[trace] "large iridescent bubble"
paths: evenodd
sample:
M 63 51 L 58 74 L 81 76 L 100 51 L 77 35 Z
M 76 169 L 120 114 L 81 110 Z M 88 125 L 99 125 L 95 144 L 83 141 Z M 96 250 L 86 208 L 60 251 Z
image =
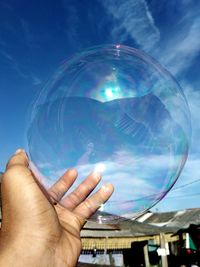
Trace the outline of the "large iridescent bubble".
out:
M 35 102 L 29 120 L 27 135 L 28 152 L 32 161 L 40 174 L 44 178 L 43 182 L 47 187 L 53 184 L 60 174 L 69 168 L 74 167 L 79 171 L 79 177 L 75 186 L 79 183 L 93 170 L 101 172 L 103 176 L 102 183 L 110 182 L 114 185 L 115 190 L 110 200 L 102 206 L 97 214 L 92 217 L 95 221 L 108 223 L 115 222 L 120 217 L 131 218 L 150 208 L 160 200 L 171 188 L 179 176 L 187 158 L 190 135 L 190 117 L 187 102 L 180 87 L 173 77 L 166 70 L 150 57 L 142 52 L 130 47 L 119 45 L 106 45 L 89 49 L 76 55 L 63 63 L 46 85 Z

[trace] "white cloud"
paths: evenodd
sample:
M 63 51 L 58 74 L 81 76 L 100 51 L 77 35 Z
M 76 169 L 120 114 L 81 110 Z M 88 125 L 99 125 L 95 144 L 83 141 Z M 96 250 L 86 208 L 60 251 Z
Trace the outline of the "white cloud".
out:
M 138 0 L 134 1 L 130 0 L 124 1 L 115 1 L 109 0 L 107 1 L 102 1 L 102 3 L 109 14 L 111 14 L 115 20 L 111 33 L 114 40 L 118 40 L 123 43 L 129 38 L 133 39 L 133 43 L 137 43 L 140 48 L 154 56 L 159 61 L 171 71 L 173 75 L 177 75 L 189 68 L 200 51 L 200 19 L 198 14 L 197 14 L 195 6 L 189 9 L 190 1 L 186 0 L 181 3 L 180 8 L 181 13 L 168 32 L 163 32 L 162 35 L 168 37 L 163 40 L 160 37 L 160 32 L 155 23 L 155 21 L 145 0 Z
M 177 170 L 180 166 L 180 161 L 181 159 L 178 154 L 173 157 L 169 154 L 159 155 L 149 155 L 139 156 L 136 154 L 126 151 L 118 151 L 110 160 L 99 162 L 96 164 L 89 164 L 75 166 L 79 174 L 77 181 L 74 184 L 70 192 L 81 182 L 82 182 L 87 175 L 93 171 L 95 171 L 97 165 L 101 164 L 105 168 L 102 168 L 102 181 L 98 188 L 105 183 L 112 183 L 115 188 L 115 192 L 112 197 L 111 200 L 117 203 L 121 203 L 127 201 L 131 202 L 144 197 L 145 198 L 151 196 L 160 196 L 174 181 L 171 176 L 176 173 Z M 51 185 L 55 179 L 62 175 L 66 169 L 64 167 L 57 171 L 52 164 L 44 163 L 39 166 L 43 171 L 44 174 L 46 169 L 50 175 L 51 180 L 46 180 L 45 183 Z
M 113 36 L 121 42 L 122 42 L 129 36 L 137 43 L 141 46 L 141 48 L 147 51 L 151 49 L 159 40 L 160 36 L 160 32 L 156 26 L 147 4 L 144 0 L 139 0 L 131 1 L 133 0 L 121 1 L 116 1 L 109 0 L 105 1 L 101 1 L 107 11 L 117 20 L 112 30 Z
M 200 149 L 199 151 L 200 145 L 200 138 L 199 140 L 200 128 L 199 118 L 200 110 L 200 92 L 198 89 L 200 88 L 195 88 L 187 82 L 185 81 L 182 82 L 184 88 L 185 94 L 188 101 L 189 106 L 191 114 L 192 131 L 191 146 L 191 153 L 200 153 Z
M 189 157 L 183 173 L 183 177 L 185 178 L 184 180 L 184 184 L 188 179 L 188 182 L 192 182 L 194 180 L 199 179 L 200 175 L 200 167 L 199 169 L 200 163 L 200 158 L 198 154 L 194 154 Z
M 181 23 L 178 31 L 174 34 L 172 33 L 165 45 L 165 49 L 162 49 L 156 56 L 159 60 L 162 63 L 175 75 L 177 75 L 189 68 L 200 51 L 200 19 L 193 17 L 191 20 L 189 17 L 190 23 L 189 27 L 184 28 L 186 21 Z M 185 20 L 189 18 L 185 18 Z
M 200 181 L 198 181 L 200 176 L 200 158 L 199 154 L 195 155 L 194 154 L 189 156 L 188 160 L 184 169 L 181 176 L 180 177 L 174 187 L 168 194 L 160 203 L 155 206 L 153 210 L 160 210 L 164 211 L 179 210 L 187 208 L 198 207 L 199 207 L 200 199 L 200 191 L 199 189 Z

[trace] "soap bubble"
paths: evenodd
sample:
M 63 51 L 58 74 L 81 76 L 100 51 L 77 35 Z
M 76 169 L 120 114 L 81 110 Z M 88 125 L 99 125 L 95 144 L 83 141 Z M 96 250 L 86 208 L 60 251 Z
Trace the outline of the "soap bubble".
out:
M 78 54 L 63 63 L 43 89 L 34 104 L 29 120 L 27 132 L 27 147 L 29 155 L 42 181 L 46 187 L 51 186 L 66 169 L 74 167 L 78 170 L 79 176 L 73 188 L 85 178 L 91 171 L 100 171 L 103 176 L 102 183 L 113 183 L 115 190 L 108 202 L 91 218 L 100 223 L 104 222 L 108 223 L 115 222 L 121 217 L 130 218 L 137 216 L 154 205 L 165 196 L 174 184 L 179 176 L 187 158 L 190 135 L 190 114 L 186 100 L 180 87 L 171 75 L 157 62 L 142 52 L 130 47 L 119 45 L 104 45 L 106 46 L 95 47 Z

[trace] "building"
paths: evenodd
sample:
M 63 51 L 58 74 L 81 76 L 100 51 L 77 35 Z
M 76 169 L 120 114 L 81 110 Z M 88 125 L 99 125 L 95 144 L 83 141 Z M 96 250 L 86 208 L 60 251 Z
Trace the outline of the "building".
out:
M 117 266 L 150 266 L 150 264 L 156 264 L 160 261 L 167 261 L 166 266 L 180 266 L 180 263 L 185 264 L 192 261 L 193 259 L 198 261 L 200 245 L 200 237 L 199 233 L 200 225 L 200 209 L 189 209 L 187 210 L 159 213 L 153 213 L 149 212 L 141 216 L 136 221 L 128 220 L 122 220 L 117 224 L 112 225 L 98 224 L 91 222 L 87 223 L 81 233 L 82 242 L 83 248 L 80 260 L 90 263 L 98 263 Z M 195 253 L 187 254 L 191 249 L 187 248 L 188 239 L 193 241 L 195 250 L 191 250 Z M 197 230 L 191 232 L 191 227 L 195 228 Z

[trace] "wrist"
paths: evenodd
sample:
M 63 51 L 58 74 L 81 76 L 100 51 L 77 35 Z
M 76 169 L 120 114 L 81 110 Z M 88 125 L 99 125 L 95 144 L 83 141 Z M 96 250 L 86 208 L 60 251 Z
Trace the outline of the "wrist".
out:
M 27 243 L 25 248 L 24 243 L 25 243 L 22 239 L 22 241 L 18 241 L 18 243 L 13 242 L 12 244 L 8 244 L 4 247 L 0 246 L 0 267 L 14 267 L 12 266 L 18 267 L 22 267 L 26 266 L 31 267 L 68 267 L 73 265 L 69 265 L 66 261 L 66 255 L 61 254 L 55 249 L 53 249 L 51 244 L 50 244 L 43 246 L 38 246 L 35 241 L 32 244 L 31 242 Z M 1 239 L 0 242 L 2 244 Z M 40 244 L 39 240 L 38 243 Z
M 48 250 L 47 246 L 41 245 L 41 241 L 38 240 L 38 245 L 35 239 L 34 241 L 33 241 L 25 239 L 15 240 L 13 239 L 12 241 L 7 239 L 5 240 L 1 238 L 0 241 L 0 267 L 14 267 L 12 266 L 18 267 L 22 267 L 26 266 L 33 267 L 44 267 L 48 266 L 51 267 L 51 265 L 45 265 L 45 262 L 48 258 L 50 261 L 50 253 Z

